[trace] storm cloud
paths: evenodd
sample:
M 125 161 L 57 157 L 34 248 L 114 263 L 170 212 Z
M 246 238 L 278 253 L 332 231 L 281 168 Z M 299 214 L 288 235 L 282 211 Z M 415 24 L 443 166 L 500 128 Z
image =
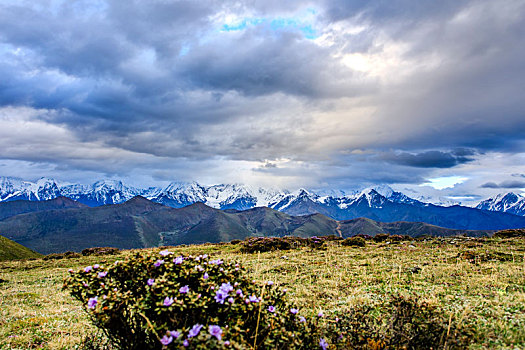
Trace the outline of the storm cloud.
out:
M 487 182 L 480 187 L 485 188 L 497 188 L 510 189 L 517 188 L 517 189 L 521 188 L 525 188 L 525 181 L 513 180 L 507 180 L 497 184 L 493 182 Z
M 511 186 L 501 179 L 524 171 L 525 121 L 525 61 L 525 0 L 395 1 L 260 1 L 70 1 L 52 0 L 39 2 L 6 0 L 0 4 L 0 109 L 2 176 L 54 176 L 60 178 L 128 177 L 145 181 L 196 180 L 211 183 L 236 181 L 261 184 L 279 184 L 286 187 L 310 186 L 349 189 L 380 183 L 411 185 L 415 192 L 430 179 L 455 176 L 467 179 L 451 191 L 486 194 Z

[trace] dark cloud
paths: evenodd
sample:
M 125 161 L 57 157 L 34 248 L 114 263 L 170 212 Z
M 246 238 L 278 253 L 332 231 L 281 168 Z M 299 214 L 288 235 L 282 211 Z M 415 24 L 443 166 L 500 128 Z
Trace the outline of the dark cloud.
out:
M 379 22 L 393 22 L 397 23 L 412 22 L 419 22 L 434 18 L 439 18 L 448 17 L 469 2 L 464 0 L 447 0 L 438 2 L 430 0 L 423 0 L 415 2 L 408 0 L 372 1 L 360 0 L 336 0 L 334 1 L 326 1 L 326 13 L 331 20 L 339 21 L 352 17 L 359 17 L 368 19 L 374 23 Z
M 316 98 L 326 97 L 333 98 L 345 96 L 359 96 L 370 92 L 374 87 L 361 84 L 357 85 L 353 83 L 352 74 L 333 58 L 329 50 L 320 48 L 315 44 L 306 40 L 298 33 L 273 31 L 269 28 L 260 27 L 233 38 L 226 38 L 218 44 L 198 46 L 182 59 L 182 76 L 194 86 L 215 91 L 228 91 L 233 90 L 249 96 L 256 96 L 279 93 Z
M 476 153 L 475 151 L 467 149 L 462 149 L 450 152 L 436 151 L 427 151 L 414 154 L 405 152 L 384 154 L 381 158 L 387 162 L 406 166 L 424 168 L 450 168 L 473 160 Z
M 489 182 L 485 183 L 480 186 L 482 188 L 502 189 L 521 188 L 525 188 L 525 181 L 513 180 L 507 180 L 498 184 L 494 182 Z

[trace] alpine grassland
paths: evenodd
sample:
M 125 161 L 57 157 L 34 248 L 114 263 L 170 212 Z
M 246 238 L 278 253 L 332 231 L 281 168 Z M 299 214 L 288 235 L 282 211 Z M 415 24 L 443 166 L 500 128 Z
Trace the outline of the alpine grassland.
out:
M 91 252 L 87 254 L 64 254 L 46 258 L 0 261 L 0 349 L 96 349 L 157 348 L 308 349 L 521 349 L 525 347 L 525 239 L 521 237 L 471 238 L 462 237 L 386 240 L 375 241 L 366 237 L 350 242 L 333 238 L 290 239 L 284 244 L 273 239 L 240 241 L 229 243 L 162 247 L 151 249 Z

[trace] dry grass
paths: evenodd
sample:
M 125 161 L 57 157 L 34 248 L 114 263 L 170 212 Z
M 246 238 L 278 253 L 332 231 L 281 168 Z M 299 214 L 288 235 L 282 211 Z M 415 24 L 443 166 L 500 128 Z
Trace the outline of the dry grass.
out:
M 477 349 L 507 348 L 512 349 L 525 348 L 525 239 L 493 239 L 483 241 L 440 239 L 424 242 L 404 242 L 400 244 L 369 244 L 364 248 L 339 246 L 333 241 L 326 250 L 311 250 L 304 248 L 299 250 L 279 251 L 257 254 L 241 254 L 237 245 L 210 245 L 179 247 L 173 249 L 184 254 L 213 253 L 227 259 L 241 261 L 256 280 L 272 280 L 288 288 L 292 299 L 302 308 L 312 313 L 322 310 L 326 313 L 344 309 L 353 305 L 378 305 L 390 295 L 411 294 L 438 305 L 460 322 L 472 325 L 477 333 L 470 348 Z M 34 348 L 67 349 L 75 348 L 84 337 L 95 332 L 81 306 L 60 288 L 68 268 L 77 268 L 105 260 L 109 262 L 119 259 L 131 252 L 124 252 L 120 255 L 44 261 L 0 262 L 0 305 L 0 349 L 23 349 Z

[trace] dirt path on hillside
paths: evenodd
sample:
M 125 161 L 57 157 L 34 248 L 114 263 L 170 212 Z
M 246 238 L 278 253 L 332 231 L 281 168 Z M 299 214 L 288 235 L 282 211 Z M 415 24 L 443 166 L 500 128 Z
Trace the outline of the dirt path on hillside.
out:
M 337 224 L 336 231 L 341 238 L 343 237 L 342 235 L 341 226 L 340 222 L 337 222 Z

